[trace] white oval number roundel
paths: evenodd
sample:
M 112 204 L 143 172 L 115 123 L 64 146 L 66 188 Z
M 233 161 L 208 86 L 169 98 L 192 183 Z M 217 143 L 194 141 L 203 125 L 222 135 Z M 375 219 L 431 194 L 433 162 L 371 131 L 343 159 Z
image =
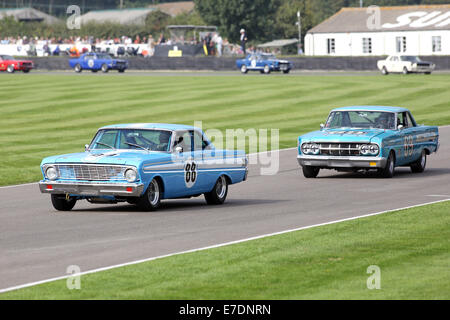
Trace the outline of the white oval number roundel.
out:
M 95 60 L 92 59 L 88 60 L 88 66 L 91 68 L 95 67 L 94 66 L 94 61 Z
M 197 179 L 197 175 L 198 169 L 197 165 L 192 159 L 188 159 L 190 160 L 187 160 L 185 165 L 184 168 L 184 173 L 185 183 L 187 188 L 191 188 L 195 183 Z

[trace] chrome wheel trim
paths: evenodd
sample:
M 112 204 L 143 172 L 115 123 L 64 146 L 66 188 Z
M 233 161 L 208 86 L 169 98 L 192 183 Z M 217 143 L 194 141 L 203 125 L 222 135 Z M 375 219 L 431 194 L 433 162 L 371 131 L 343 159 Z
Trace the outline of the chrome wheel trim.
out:
M 154 206 L 159 202 L 160 193 L 159 190 L 159 185 L 157 181 L 153 179 L 149 186 L 148 199 L 151 205 Z
M 218 197 L 218 198 L 222 199 L 225 196 L 227 188 L 226 185 L 226 180 L 224 176 L 221 176 L 218 181 L 216 187 L 216 193 Z
M 247 72 L 247 68 L 246 65 L 242 65 L 241 68 L 241 72 L 243 73 Z
M 389 171 L 393 173 L 395 169 L 394 168 L 394 162 L 392 158 L 391 159 L 389 163 Z
M 426 164 L 426 155 L 424 151 L 422 151 L 421 160 L 421 167 L 424 168 Z

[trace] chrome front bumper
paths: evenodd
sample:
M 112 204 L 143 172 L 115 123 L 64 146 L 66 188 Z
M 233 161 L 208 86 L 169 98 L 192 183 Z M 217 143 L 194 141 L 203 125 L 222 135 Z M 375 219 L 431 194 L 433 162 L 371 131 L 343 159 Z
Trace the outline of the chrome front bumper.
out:
M 89 182 L 47 181 L 40 181 L 39 184 L 40 191 L 43 193 L 56 194 L 66 194 L 84 196 L 114 196 L 137 197 L 141 196 L 144 190 L 144 185 L 141 183 L 99 183 Z
M 301 166 L 310 166 L 326 168 L 375 168 L 384 168 L 388 159 L 380 157 L 343 156 L 320 156 L 302 155 L 298 155 L 297 158 L 298 161 Z

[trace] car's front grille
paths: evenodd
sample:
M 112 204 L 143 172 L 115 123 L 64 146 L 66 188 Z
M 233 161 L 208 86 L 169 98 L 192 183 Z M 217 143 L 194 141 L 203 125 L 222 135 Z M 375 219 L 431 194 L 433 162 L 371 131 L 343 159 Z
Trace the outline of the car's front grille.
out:
M 320 147 L 320 154 L 322 155 L 339 156 L 361 156 L 360 149 L 361 144 L 357 143 L 317 143 Z
M 420 67 L 430 67 L 430 64 L 426 63 L 417 63 L 417 66 Z
M 58 176 L 60 179 L 79 180 L 105 181 L 112 180 L 124 180 L 124 172 L 128 168 L 124 166 L 106 165 L 77 164 L 59 164 L 55 166 L 58 172 Z

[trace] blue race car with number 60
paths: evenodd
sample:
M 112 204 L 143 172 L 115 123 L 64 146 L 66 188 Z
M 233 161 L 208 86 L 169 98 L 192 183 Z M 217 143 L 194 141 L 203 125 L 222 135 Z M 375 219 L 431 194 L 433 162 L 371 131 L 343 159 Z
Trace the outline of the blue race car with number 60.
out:
M 109 54 L 103 53 L 86 53 L 77 58 L 70 59 L 69 62 L 70 67 L 74 69 L 75 72 L 79 73 L 85 70 L 90 70 L 93 72 L 97 72 L 101 70 L 103 73 L 107 73 L 110 70 L 118 70 L 118 72 L 123 73 L 128 67 L 128 62 L 125 60 L 117 59 L 113 59 Z
M 439 149 L 439 134 L 438 127 L 418 125 L 408 109 L 395 107 L 367 106 L 355 106 L 339 108 L 332 110 L 325 125 L 321 125 L 321 130 L 302 135 L 298 139 L 298 162 L 302 166 L 304 177 L 309 178 L 315 178 L 321 169 L 333 169 L 341 171 L 377 170 L 382 177 L 389 178 L 394 177 L 395 167 L 408 166 L 415 173 L 424 172 L 428 156 Z
M 92 203 L 111 203 L 126 202 L 136 205 L 144 210 L 152 211 L 158 208 L 162 199 L 187 198 L 204 195 L 208 204 L 223 204 L 228 194 L 228 186 L 246 180 L 248 172 L 248 160 L 244 151 L 217 150 L 199 128 L 181 125 L 159 124 L 123 124 L 103 127 L 99 129 L 91 143 L 85 146 L 85 152 L 48 157 L 42 160 L 41 167 L 44 179 L 39 183 L 40 192 L 51 194 L 51 200 L 55 209 L 62 211 L 71 210 L 77 201 L 84 199 Z
M 274 55 L 270 54 L 260 53 L 253 53 L 248 55 L 245 59 L 240 59 L 236 61 L 236 65 L 240 70 L 244 74 L 250 71 L 259 71 L 262 73 L 268 74 L 273 71 L 281 71 L 286 74 L 289 73 L 293 66 L 291 62 L 285 60 L 281 60 L 277 59 Z

